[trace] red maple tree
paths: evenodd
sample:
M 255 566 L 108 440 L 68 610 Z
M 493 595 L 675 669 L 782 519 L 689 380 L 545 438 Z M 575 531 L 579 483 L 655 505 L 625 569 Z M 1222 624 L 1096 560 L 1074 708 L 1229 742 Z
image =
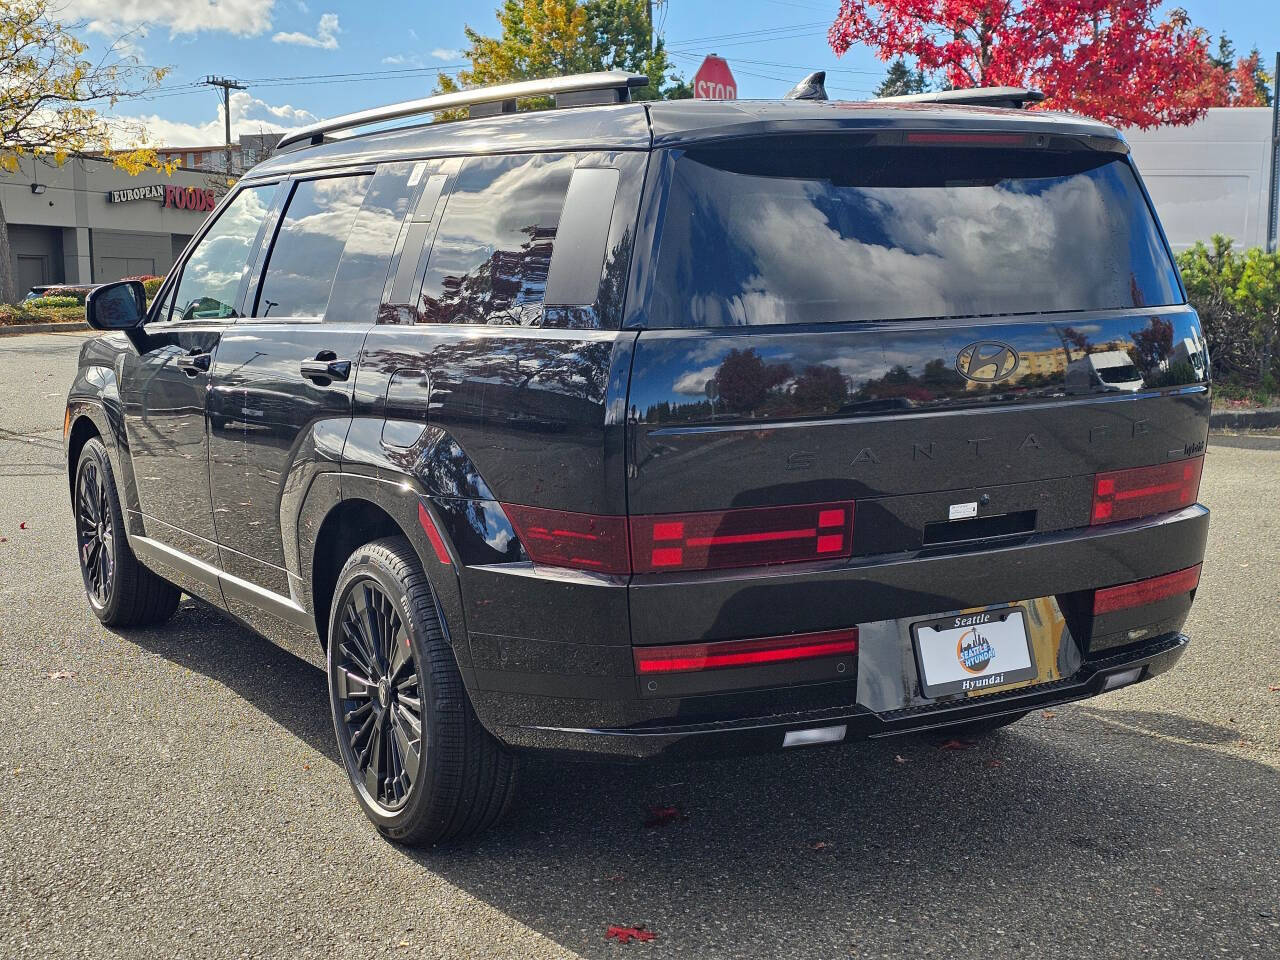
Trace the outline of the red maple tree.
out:
M 1043 90 L 1047 108 L 1069 110 L 1119 125 L 1143 127 L 1194 123 L 1214 101 L 1221 75 L 1210 60 L 1205 32 L 1193 26 L 1184 11 L 1174 10 L 1165 21 L 1155 17 L 1162 0 L 841 0 L 841 9 L 829 31 L 829 42 L 838 55 L 856 43 L 868 44 L 883 61 L 900 56 L 913 57 L 924 70 L 938 72 L 948 85 L 958 88 L 1007 85 Z

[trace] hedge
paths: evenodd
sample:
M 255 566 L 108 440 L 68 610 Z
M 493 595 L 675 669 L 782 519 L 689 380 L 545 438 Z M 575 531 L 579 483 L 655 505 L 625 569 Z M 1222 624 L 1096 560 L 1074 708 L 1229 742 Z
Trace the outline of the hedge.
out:
M 1199 242 L 1176 257 L 1192 304 L 1198 312 L 1208 346 L 1213 375 L 1221 395 L 1228 397 L 1254 394 L 1258 399 L 1280 392 L 1280 253 L 1268 254 L 1259 247 L 1237 252 L 1228 238 L 1215 234 L 1208 245 Z
M 72 305 L 32 307 L 32 302 L 16 305 L 8 305 L 0 304 L 0 326 L 46 323 L 69 323 L 84 322 L 85 310 L 84 306 L 74 302 L 74 298 L 40 298 L 44 300 L 72 300 Z

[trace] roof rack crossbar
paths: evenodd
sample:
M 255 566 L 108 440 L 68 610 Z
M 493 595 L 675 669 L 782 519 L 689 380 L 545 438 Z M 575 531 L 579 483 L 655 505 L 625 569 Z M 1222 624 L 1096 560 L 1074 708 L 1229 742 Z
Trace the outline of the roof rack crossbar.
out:
M 278 150 L 302 143 L 319 144 L 326 134 L 418 115 L 477 105 L 494 104 L 524 98 L 579 94 L 597 91 L 616 91 L 616 102 L 626 102 L 631 89 L 647 85 L 650 79 L 645 75 L 618 70 L 554 77 L 470 89 L 387 105 L 323 120 L 286 134 L 277 145 Z M 591 98 L 567 97 L 564 105 L 575 105 Z M 491 116 L 502 111 L 500 106 L 487 111 Z
M 924 93 L 883 97 L 877 98 L 876 102 L 907 103 L 935 103 L 941 105 L 972 105 L 1023 108 L 1029 103 L 1037 103 L 1045 100 L 1045 94 L 1036 90 L 1006 86 L 946 90 Z

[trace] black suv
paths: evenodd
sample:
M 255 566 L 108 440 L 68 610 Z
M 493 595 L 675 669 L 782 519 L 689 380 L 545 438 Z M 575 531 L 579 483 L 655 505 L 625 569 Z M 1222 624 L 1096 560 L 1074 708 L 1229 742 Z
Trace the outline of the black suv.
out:
M 89 323 L 115 333 L 85 343 L 66 411 L 66 451 L 85 586 L 95 614 L 110 627 L 161 623 L 186 591 L 272 638 L 318 637 L 326 652 L 332 713 L 342 757 L 361 805 L 386 836 L 411 844 L 463 835 L 493 824 L 510 801 L 519 749 L 549 749 L 580 757 L 632 757 L 784 748 L 945 727 L 976 735 L 1033 710 L 1157 676 L 1179 658 L 1205 546 L 1209 512 L 1197 502 L 1210 403 L 1204 338 L 1125 143 L 1112 128 L 1074 116 L 943 103 L 627 102 L 631 76 L 606 73 L 469 92 L 331 120 L 295 136 L 235 186 L 194 239 L 148 309 L 138 283 L 106 284 L 89 298 Z M 332 132 L 423 111 L 471 106 L 471 119 L 331 137 Z M 561 109 L 514 114 L 517 98 L 555 93 Z

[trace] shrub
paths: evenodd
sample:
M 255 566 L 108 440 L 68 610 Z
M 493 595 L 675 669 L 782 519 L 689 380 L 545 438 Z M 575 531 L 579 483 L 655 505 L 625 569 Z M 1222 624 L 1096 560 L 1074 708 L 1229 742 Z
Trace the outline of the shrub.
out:
M 1208 246 L 1200 241 L 1177 257 L 1190 302 L 1199 314 L 1207 342 L 1215 379 L 1222 385 L 1222 396 L 1246 395 L 1256 389 L 1263 394 L 1273 392 L 1280 374 L 1280 269 L 1280 253 L 1270 255 L 1258 247 L 1237 253 L 1230 239 L 1216 234 Z
M 24 309 L 33 310 L 63 307 L 80 307 L 84 305 L 74 296 L 48 295 L 38 298 L 34 298 L 23 303 Z
M 0 326 L 42 323 L 70 323 L 83 321 L 85 313 L 83 306 L 77 303 L 70 306 L 32 308 L 28 305 L 0 305 Z
M 153 299 L 165 278 L 153 276 L 145 278 L 143 282 L 144 287 L 148 300 Z

